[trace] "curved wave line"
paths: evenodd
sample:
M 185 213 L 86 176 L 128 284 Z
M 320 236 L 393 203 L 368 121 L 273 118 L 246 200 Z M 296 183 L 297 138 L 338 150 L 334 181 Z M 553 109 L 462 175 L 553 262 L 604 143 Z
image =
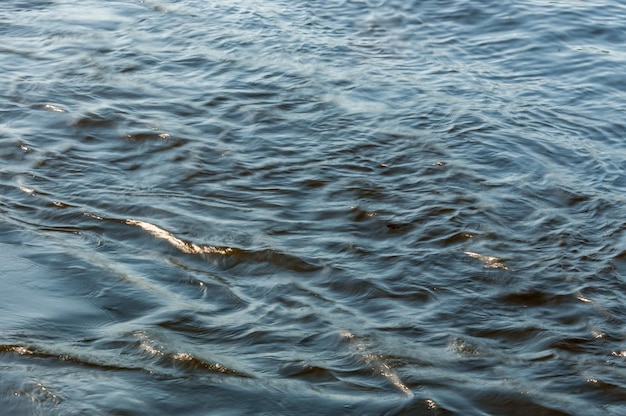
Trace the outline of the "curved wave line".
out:
M 193 254 L 217 254 L 226 255 L 234 253 L 234 249 L 227 247 L 218 247 L 214 246 L 200 245 L 187 241 L 178 238 L 173 234 L 149 222 L 127 219 L 124 222 L 129 225 L 138 226 L 155 237 L 164 240 L 184 253 Z

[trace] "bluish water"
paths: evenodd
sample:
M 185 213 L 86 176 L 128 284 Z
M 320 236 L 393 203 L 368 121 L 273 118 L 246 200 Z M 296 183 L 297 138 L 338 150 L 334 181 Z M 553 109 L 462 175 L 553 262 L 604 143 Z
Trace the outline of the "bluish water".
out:
M 316 415 L 624 415 L 626 408 L 626 5 L 619 1 L 569 2 L 426 1 L 194 0 L 4 0 L 0 6 L 0 411 L 7 415 Z

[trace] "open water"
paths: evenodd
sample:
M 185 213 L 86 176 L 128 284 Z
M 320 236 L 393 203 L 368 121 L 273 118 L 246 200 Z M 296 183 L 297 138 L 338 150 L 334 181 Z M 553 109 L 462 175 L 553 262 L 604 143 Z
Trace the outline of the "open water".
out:
M 0 415 L 626 415 L 626 5 L 620 0 L 573 1 L 351 0 L 2 0 L 0 10 Z

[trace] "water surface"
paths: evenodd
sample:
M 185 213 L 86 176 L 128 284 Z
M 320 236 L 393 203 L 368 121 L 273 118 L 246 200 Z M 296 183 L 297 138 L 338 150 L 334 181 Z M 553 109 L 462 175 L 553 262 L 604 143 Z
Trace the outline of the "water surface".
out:
M 626 6 L 616 1 L 577 2 L 351 1 L 182 1 L 6 0 L 0 6 L 0 406 L 10 415 L 332 414 L 377 415 L 621 415 L 626 413 L 626 226 Z

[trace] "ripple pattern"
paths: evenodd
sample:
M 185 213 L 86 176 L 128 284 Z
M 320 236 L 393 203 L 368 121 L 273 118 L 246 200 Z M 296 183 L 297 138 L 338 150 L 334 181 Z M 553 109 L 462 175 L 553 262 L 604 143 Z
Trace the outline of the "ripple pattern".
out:
M 6 0 L 0 8 L 0 241 L 0 409 L 13 415 L 329 414 L 378 415 L 621 415 L 626 413 L 626 277 L 626 144 L 626 7 L 616 0 L 566 3 L 535 0 L 517 4 L 498 2 L 363 0 L 302 1 L 97 0 Z

